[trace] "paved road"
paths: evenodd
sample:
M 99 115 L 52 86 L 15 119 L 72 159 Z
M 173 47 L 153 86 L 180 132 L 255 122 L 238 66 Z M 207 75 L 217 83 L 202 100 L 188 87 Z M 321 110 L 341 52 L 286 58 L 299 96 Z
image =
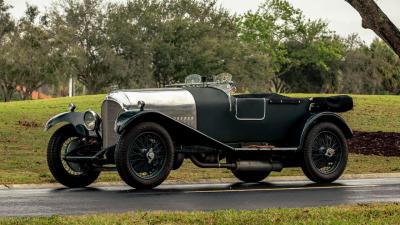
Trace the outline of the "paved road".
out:
M 237 209 L 257 209 L 275 207 L 293 207 L 320 206 L 355 203 L 380 202 L 400 202 L 400 178 L 341 180 L 329 185 L 316 185 L 306 181 L 277 181 L 269 183 L 251 184 L 236 183 L 226 184 L 167 185 L 163 185 L 154 190 L 148 191 L 138 191 L 125 186 L 120 186 L 76 189 L 14 189 L 0 190 L 0 216 L 42 215 L 65 214 L 75 214 L 105 212 L 120 212 L 136 210 L 194 210 Z

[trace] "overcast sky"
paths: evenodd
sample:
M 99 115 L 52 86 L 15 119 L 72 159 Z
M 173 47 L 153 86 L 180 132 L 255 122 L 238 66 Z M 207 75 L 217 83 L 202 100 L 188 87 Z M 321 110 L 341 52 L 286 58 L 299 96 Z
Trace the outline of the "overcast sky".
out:
M 362 39 L 368 43 L 370 43 L 376 36 L 372 31 L 361 28 L 361 19 L 358 13 L 344 0 L 289 0 L 295 7 L 301 9 L 308 18 L 315 19 L 320 18 L 328 22 L 329 22 L 329 27 L 340 35 L 345 36 L 352 33 L 358 33 Z M 263 0 L 218 0 L 222 7 L 226 8 L 233 13 L 241 14 L 249 10 L 256 10 L 259 4 L 263 3 Z M 4 1 L 13 6 L 12 12 L 14 16 L 19 17 L 24 13 L 26 7 L 26 3 L 37 5 L 42 12 L 53 0 L 6 0 Z M 383 10 L 396 25 L 400 28 L 400 0 L 378 0 L 377 2 Z M 108 0 L 111 1 L 116 2 L 125 0 Z

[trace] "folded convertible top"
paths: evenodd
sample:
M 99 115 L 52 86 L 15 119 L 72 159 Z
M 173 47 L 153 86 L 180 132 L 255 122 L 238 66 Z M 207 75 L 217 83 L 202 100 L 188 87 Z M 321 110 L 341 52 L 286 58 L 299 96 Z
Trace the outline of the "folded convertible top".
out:
M 313 104 L 312 110 L 322 112 L 320 111 L 341 112 L 345 112 L 350 110 L 353 109 L 353 100 L 350 96 L 344 95 L 338 95 L 340 96 L 324 97 L 315 97 L 310 99 Z

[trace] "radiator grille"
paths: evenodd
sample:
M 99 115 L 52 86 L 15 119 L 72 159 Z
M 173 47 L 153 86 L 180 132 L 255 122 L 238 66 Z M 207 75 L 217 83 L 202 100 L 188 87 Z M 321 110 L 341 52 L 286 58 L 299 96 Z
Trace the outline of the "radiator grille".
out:
M 106 148 L 116 144 L 118 137 L 115 131 L 114 132 L 114 127 L 115 119 L 116 121 L 118 115 L 122 110 L 121 106 L 117 103 L 113 101 L 107 100 L 105 100 L 102 105 L 102 111 L 101 109 L 102 117 L 102 132 L 103 144 L 103 148 Z

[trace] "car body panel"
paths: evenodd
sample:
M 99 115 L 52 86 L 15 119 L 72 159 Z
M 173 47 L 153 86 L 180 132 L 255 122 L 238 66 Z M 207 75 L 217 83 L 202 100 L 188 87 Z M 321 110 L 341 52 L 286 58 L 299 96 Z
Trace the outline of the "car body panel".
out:
M 145 103 L 144 109 L 157 111 L 169 116 L 191 127 L 196 128 L 197 124 L 196 118 L 196 110 L 194 98 L 187 90 L 180 88 L 161 88 L 159 89 L 149 89 L 127 90 L 122 90 L 113 92 L 106 96 L 102 106 L 102 114 L 101 116 L 103 120 L 102 126 L 103 146 L 105 148 L 116 144 L 118 138 L 116 133 L 114 130 L 114 124 L 119 114 L 127 111 L 138 110 L 138 102 L 140 101 Z
M 54 126 L 59 123 L 65 122 L 74 125 L 75 128 L 78 133 L 83 136 L 87 135 L 88 133 L 86 129 L 83 124 L 84 124 L 83 117 L 84 113 L 80 112 L 65 112 L 57 115 L 48 120 L 45 126 L 44 130 L 46 131 L 53 127 Z
M 331 112 L 322 112 L 314 114 L 306 121 L 306 122 L 303 127 L 303 128 L 299 141 L 299 148 L 302 148 L 306 136 L 308 132 L 316 123 L 323 122 L 329 122 L 333 123 L 341 129 L 346 139 L 349 139 L 353 137 L 353 132 L 352 130 L 343 118 L 339 115 L 335 113 Z
M 120 114 L 116 121 L 115 125 L 115 129 L 118 134 L 121 134 L 125 131 L 132 127 L 141 122 L 154 122 L 162 125 L 169 132 L 176 144 L 178 143 L 182 145 L 195 145 L 200 146 L 202 145 L 222 150 L 234 150 L 231 146 L 225 144 L 193 128 L 182 122 L 178 121 L 171 117 L 160 112 L 156 111 L 139 111 L 127 111 Z
M 275 102 L 267 96 L 254 98 L 238 98 L 234 96 L 230 96 L 218 89 L 214 88 L 185 88 L 192 93 L 196 102 L 197 114 L 197 129 L 202 132 L 224 143 L 245 142 L 270 142 L 282 143 L 294 124 L 305 121 L 310 116 L 308 109 L 310 104 L 305 98 L 295 102 Z M 245 111 L 253 112 L 247 114 Z
M 107 95 L 105 100 L 112 100 L 119 103 L 125 111 L 134 109 L 138 109 L 138 101 L 144 101 L 146 110 L 155 110 L 167 115 L 177 120 L 181 121 L 189 126 L 196 128 L 197 123 L 196 120 L 196 112 L 195 101 L 193 97 L 187 90 L 180 88 L 162 88 L 158 89 L 149 89 L 127 90 L 123 90 L 110 93 L 112 94 Z

